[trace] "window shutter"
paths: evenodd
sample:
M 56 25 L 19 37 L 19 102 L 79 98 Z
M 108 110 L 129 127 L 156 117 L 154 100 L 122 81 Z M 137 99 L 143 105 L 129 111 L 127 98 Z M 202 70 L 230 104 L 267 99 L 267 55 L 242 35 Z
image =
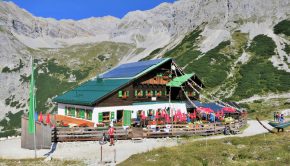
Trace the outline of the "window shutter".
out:
M 160 95 L 161 97 L 162 95 L 162 91 L 159 91 Z
M 138 93 L 137 89 L 136 91 L 135 89 L 135 97 L 137 97 Z
M 142 89 L 141 92 L 142 96 L 144 96 L 144 91 Z
M 129 91 L 127 91 L 126 94 L 127 97 L 129 97 Z
M 121 98 L 123 94 L 123 92 L 121 91 L 118 92 L 118 97 L 120 97 Z
M 115 117 L 115 112 L 111 112 L 110 115 L 110 120 L 113 120 Z
M 65 109 L 65 115 L 67 115 L 67 111 L 68 111 L 66 106 Z
M 98 114 L 98 121 L 99 123 L 103 122 L 103 113 L 101 112 L 99 113 Z
M 76 109 L 77 108 L 72 108 L 72 115 L 70 116 L 75 117 Z
M 155 93 L 155 96 L 157 96 L 158 91 L 156 89 L 154 93 Z
M 145 95 L 147 96 L 148 95 L 148 91 L 146 89 Z
M 152 97 L 153 95 L 153 91 L 151 89 L 150 93 Z

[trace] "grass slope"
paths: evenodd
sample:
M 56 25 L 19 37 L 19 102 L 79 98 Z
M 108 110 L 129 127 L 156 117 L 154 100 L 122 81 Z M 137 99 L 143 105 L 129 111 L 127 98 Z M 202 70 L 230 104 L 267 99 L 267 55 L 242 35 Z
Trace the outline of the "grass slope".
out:
M 278 23 L 278 24 L 274 26 L 274 33 L 277 34 L 283 34 L 287 36 L 290 36 L 290 20 L 282 20 L 282 21 Z
M 188 143 L 173 147 L 156 149 L 148 152 L 134 155 L 119 165 L 120 166 L 148 166 L 152 165 L 159 166 L 163 165 L 174 166 L 178 165 L 189 166 L 194 165 L 198 166 L 200 165 L 204 166 L 229 165 L 276 165 L 285 166 L 290 164 L 290 145 L 289 147 L 290 134 L 286 133 L 282 133 L 278 134 L 268 134 L 249 137 L 241 138 L 228 138 L 217 140 L 211 140 L 207 141 L 207 147 L 205 141 L 200 141 Z
M 272 64 L 269 59 L 273 55 L 275 54 L 275 50 L 276 46 L 274 42 L 270 37 L 263 35 L 257 35 L 253 40 L 248 50 L 248 51 L 252 53 L 253 55 L 250 61 L 246 64 L 241 67 L 239 73 L 241 77 L 238 80 L 238 85 L 235 92 L 234 91 L 233 99 L 239 99 L 251 97 L 255 94 L 264 94 L 270 92 L 284 92 L 290 90 L 290 73 L 280 70 L 276 69 Z

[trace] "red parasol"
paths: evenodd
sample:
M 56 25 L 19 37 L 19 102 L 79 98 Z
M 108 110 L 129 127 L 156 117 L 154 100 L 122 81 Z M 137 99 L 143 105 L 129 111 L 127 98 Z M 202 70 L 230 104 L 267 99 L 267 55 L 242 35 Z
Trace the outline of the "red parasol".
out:
M 233 108 L 231 107 L 225 107 L 221 109 L 223 110 L 222 111 L 226 112 L 227 113 L 233 113 L 237 111 Z
M 155 116 L 156 119 L 160 118 L 159 117 L 159 113 L 160 112 L 156 111 Z
M 196 109 L 198 112 L 202 112 L 207 114 L 215 112 L 212 110 L 213 109 L 203 107 L 199 107 Z
M 161 117 L 165 117 L 166 113 L 165 109 L 164 108 L 161 112 Z
M 38 118 L 39 123 L 40 122 L 43 122 L 43 115 L 41 111 Z
M 170 118 L 168 114 L 165 114 L 165 117 L 166 123 L 170 123 Z
M 47 114 L 46 117 L 46 124 L 50 124 L 51 120 L 50 122 L 50 114 Z
M 197 119 L 196 118 L 197 114 L 196 116 L 196 111 L 194 111 L 193 114 L 193 119 Z

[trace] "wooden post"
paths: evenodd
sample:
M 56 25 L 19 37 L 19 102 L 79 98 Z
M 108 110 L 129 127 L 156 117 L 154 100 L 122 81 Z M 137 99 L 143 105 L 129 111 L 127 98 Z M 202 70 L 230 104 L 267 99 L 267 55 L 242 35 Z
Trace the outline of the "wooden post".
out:
M 101 147 L 101 156 L 100 161 L 102 164 L 102 144 Z
M 114 163 L 116 163 L 116 149 L 114 149 Z

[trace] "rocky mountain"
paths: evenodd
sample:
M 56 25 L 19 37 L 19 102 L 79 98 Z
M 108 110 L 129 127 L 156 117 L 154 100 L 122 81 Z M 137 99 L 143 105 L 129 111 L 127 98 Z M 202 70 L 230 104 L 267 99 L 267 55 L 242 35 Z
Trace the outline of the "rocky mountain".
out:
M 0 96 L 0 125 L 3 131 L 11 130 L 19 125 L 15 119 L 19 118 L 21 114 L 27 110 L 28 90 L 28 82 L 31 71 L 30 60 L 33 55 L 37 64 L 37 102 L 39 111 L 53 110 L 54 106 L 50 101 L 52 97 L 69 89 L 105 70 L 120 63 L 160 57 L 174 57 L 178 63 L 188 72 L 194 72 L 202 78 L 207 87 L 205 93 L 211 94 L 227 100 L 241 100 L 257 95 L 282 94 L 290 97 L 290 20 L 290 0 L 178 0 L 172 4 L 164 3 L 150 10 L 130 12 L 121 19 L 109 16 L 98 18 L 91 18 L 80 20 L 59 20 L 37 17 L 22 9 L 11 2 L 0 2 L 0 85 L 2 86 Z M 284 107 L 284 101 L 277 101 Z

